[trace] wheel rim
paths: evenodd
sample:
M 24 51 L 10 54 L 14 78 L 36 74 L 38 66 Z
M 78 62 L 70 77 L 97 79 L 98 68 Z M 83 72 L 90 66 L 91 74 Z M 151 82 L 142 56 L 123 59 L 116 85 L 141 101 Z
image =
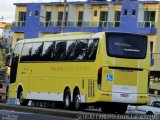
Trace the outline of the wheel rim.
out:
M 77 109 L 81 108 L 80 107 L 81 98 L 80 95 L 76 95 L 75 104 L 75 108 Z

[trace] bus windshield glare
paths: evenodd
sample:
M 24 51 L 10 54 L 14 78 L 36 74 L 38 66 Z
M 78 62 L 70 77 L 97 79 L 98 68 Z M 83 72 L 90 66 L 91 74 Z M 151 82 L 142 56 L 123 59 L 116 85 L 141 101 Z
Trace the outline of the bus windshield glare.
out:
M 133 34 L 135 35 L 120 33 L 106 33 L 106 37 L 107 43 L 106 41 L 107 46 L 106 44 L 107 50 L 107 54 L 112 57 L 124 58 L 139 59 L 144 59 L 146 57 L 147 47 L 147 38 L 146 36 L 138 35 Z

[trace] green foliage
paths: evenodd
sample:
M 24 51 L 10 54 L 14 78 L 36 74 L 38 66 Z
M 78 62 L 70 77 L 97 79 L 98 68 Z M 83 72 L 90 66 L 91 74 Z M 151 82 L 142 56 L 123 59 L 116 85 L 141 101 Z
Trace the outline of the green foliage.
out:
M 7 46 L 2 46 L 1 44 L 0 49 L 0 81 L 3 80 L 4 80 L 5 68 L 5 64 L 6 56 L 9 52 L 9 48 L 5 47 Z

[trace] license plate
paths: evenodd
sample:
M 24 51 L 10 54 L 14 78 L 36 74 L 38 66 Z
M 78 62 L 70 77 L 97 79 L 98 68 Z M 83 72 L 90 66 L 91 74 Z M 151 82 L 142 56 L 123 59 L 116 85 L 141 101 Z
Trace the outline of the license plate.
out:
M 128 98 L 129 96 L 129 94 L 127 93 L 122 93 L 121 92 L 120 97 L 123 97 Z

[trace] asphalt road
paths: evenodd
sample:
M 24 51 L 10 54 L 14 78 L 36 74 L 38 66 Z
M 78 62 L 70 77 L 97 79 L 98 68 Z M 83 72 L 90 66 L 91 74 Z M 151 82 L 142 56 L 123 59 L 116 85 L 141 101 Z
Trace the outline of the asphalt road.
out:
M 12 111 L 4 110 L 0 110 L 0 120 L 72 120 L 71 118 L 59 117 L 55 116 L 43 115 L 31 113 L 21 112 Z
M 121 114 L 109 114 L 101 113 L 100 110 L 90 110 L 90 109 L 83 111 L 76 111 L 68 110 L 53 108 L 48 108 L 34 107 L 28 106 L 30 107 L 23 106 L 19 106 L 3 104 L 0 104 L 0 120 L 92 120 L 106 120 L 110 119 L 119 120 L 156 120 L 160 120 L 160 116 L 150 115 L 140 115 L 132 113 L 129 112 L 123 115 Z

